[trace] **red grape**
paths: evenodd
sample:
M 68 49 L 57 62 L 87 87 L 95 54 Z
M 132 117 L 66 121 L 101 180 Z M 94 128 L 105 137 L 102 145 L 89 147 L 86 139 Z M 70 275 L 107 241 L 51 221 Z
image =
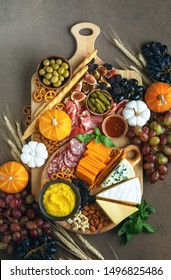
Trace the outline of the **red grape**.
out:
M 156 156 L 151 154 L 144 156 L 144 160 L 148 162 L 154 162 L 156 160 Z
M 7 252 L 8 254 L 12 254 L 14 251 L 14 246 L 12 244 L 9 244 L 8 248 L 7 246 Z
M 133 129 L 134 132 L 136 136 L 139 136 L 140 135 L 142 131 L 142 127 L 138 126 L 135 126 Z
M 148 163 L 144 163 L 143 167 L 145 168 L 143 169 L 153 169 L 155 166 L 153 162 L 146 162 Z
M 11 231 L 14 232 L 20 231 L 21 227 L 19 223 L 11 223 L 10 228 Z
M 0 227 L 0 232 L 2 232 L 2 233 L 6 231 L 7 231 L 8 227 L 8 224 L 7 223 L 3 223 Z
M 170 111 L 166 111 L 164 114 L 164 125 L 169 126 L 171 125 L 171 112 Z
M 4 198 L 0 198 L 0 207 L 2 208 L 6 208 L 6 202 Z
M 160 140 L 160 144 L 162 145 L 166 145 L 167 143 L 167 138 L 165 134 L 162 134 L 159 136 Z
M 24 224 L 30 219 L 26 216 L 22 216 L 20 220 L 21 225 L 22 224 Z
M 21 210 L 20 210 L 17 208 L 13 208 L 12 210 L 12 214 L 14 218 L 18 219 L 21 218 L 22 214 Z
M 40 227 L 42 226 L 44 222 L 43 219 L 39 218 L 38 217 L 35 221 L 37 226 Z
M 8 194 L 6 197 L 6 203 L 9 205 L 10 200 L 15 197 L 11 194 Z
M 166 164 L 161 164 L 158 166 L 158 170 L 160 174 L 167 174 L 168 172 L 168 165 Z
M 159 180 L 165 180 L 165 175 L 163 174 L 159 174 Z
M 38 231 L 36 229 L 32 229 L 28 232 L 30 232 L 31 237 L 36 238 L 38 237 Z
M 139 146 L 140 145 L 142 141 L 141 140 L 138 136 L 135 136 L 135 137 L 131 139 L 132 144 Z
M 29 230 L 33 229 L 37 229 L 37 225 L 35 221 L 28 221 L 26 222 L 26 226 Z
M 142 129 L 146 134 L 150 134 L 149 133 L 150 130 L 148 126 L 144 126 Z
M 26 215 L 27 215 L 29 219 L 33 220 L 35 216 L 35 212 L 34 209 L 30 208 L 28 210 L 27 208 Z
M 15 232 L 12 234 L 12 238 L 14 242 L 16 242 L 20 241 L 21 237 L 21 233 L 19 232 Z
M 12 239 L 11 235 L 9 234 L 5 235 L 4 235 L 2 239 L 2 242 L 6 243 L 10 243 Z
M 148 155 L 150 152 L 150 146 L 149 145 L 145 145 L 143 146 L 141 151 L 143 155 Z
M 149 138 L 156 136 L 157 134 L 155 130 L 151 130 L 149 133 Z
M 134 131 L 131 129 L 129 129 L 127 133 L 127 135 L 129 138 L 133 138 L 135 135 Z
M 150 183 L 155 183 L 159 178 L 159 172 L 158 171 L 154 171 L 149 177 Z
M 12 198 L 9 203 L 10 207 L 13 208 L 19 207 L 21 204 L 22 200 L 17 198 Z
M 149 138 L 149 135 L 144 132 L 141 132 L 139 136 L 142 141 L 144 142 L 148 142 Z
M 146 169 L 145 172 L 147 176 L 148 176 L 154 172 L 156 170 L 154 169 Z

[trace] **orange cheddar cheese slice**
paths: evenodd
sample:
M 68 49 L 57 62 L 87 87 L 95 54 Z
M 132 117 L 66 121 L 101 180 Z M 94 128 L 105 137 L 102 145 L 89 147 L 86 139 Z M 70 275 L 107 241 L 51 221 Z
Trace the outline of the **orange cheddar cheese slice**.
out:
M 93 184 L 94 180 L 95 180 L 95 176 L 93 175 L 89 172 L 83 168 L 78 166 L 75 173 L 75 176 L 79 178 L 80 179 L 84 180 L 86 182 L 90 185 Z
M 107 156 L 105 155 L 109 156 L 112 149 L 108 147 L 107 147 L 100 142 L 97 144 L 94 139 L 87 145 L 87 148 L 92 150 L 104 156 Z

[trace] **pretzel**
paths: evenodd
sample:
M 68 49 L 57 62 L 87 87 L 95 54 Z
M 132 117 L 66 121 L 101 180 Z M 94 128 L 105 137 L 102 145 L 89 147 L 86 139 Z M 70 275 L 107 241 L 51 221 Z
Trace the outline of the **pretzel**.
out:
M 30 121 L 31 123 L 31 115 L 30 114 L 26 116 L 26 121 Z
M 39 89 L 40 87 L 41 89 L 41 84 L 38 78 L 36 78 L 38 77 L 34 78 L 33 83 L 34 86 Z
M 34 91 L 33 94 L 33 98 L 36 102 L 40 103 L 43 99 L 43 97 L 41 93 L 40 94 L 40 89 L 38 89 Z
M 57 172 L 59 173 L 53 173 L 51 176 L 52 181 L 53 180 L 60 179 L 64 179 L 64 174 L 61 172 Z
M 41 95 L 44 97 L 45 93 L 46 93 L 46 89 L 43 87 L 42 86 L 39 90 Z
M 28 120 L 25 121 L 25 126 L 28 127 L 30 125 L 31 121 L 30 119 L 30 121 Z
M 55 109 L 64 110 L 65 109 L 65 105 L 63 103 L 59 103 L 55 105 L 54 108 Z
M 55 96 L 56 98 L 57 93 L 55 91 L 49 90 L 51 91 L 47 91 L 44 96 L 45 101 L 49 103 L 50 101 L 54 99 Z
M 31 105 L 27 105 L 23 107 L 23 112 L 25 116 L 26 114 L 26 116 L 31 114 Z
M 74 173 L 74 169 L 73 168 L 71 169 L 65 165 L 63 165 L 61 169 L 61 172 L 66 175 L 69 175 Z

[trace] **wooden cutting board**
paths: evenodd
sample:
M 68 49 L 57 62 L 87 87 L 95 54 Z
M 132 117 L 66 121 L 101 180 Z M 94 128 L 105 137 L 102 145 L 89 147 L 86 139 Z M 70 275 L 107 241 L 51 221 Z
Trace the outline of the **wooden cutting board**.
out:
M 96 39 L 100 33 L 100 28 L 96 25 L 92 23 L 87 22 L 83 22 L 75 25 L 70 29 L 71 33 L 75 39 L 76 43 L 76 50 L 74 54 L 71 59 L 69 59 L 72 69 L 75 69 L 83 60 L 90 52 L 94 50 L 95 43 Z M 35 168 L 31 170 L 31 176 L 32 192 L 37 199 L 41 186 L 41 179 L 44 166 L 40 168 Z M 129 70 L 117 70 L 117 73 L 121 74 L 123 78 L 129 79 L 133 78 L 137 79 L 140 85 L 142 84 L 141 76 L 137 72 Z M 36 74 L 34 73 L 31 80 L 31 99 L 32 115 L 32 119 L 35 112 L 39 107 L 43 103 L 37 103 L 32 99 L 32 94 L 36 89 L 32 81 L 35 79 Z M 140 180 L 142 187 L 143 185 L 143 177 L 142 158 L 134 167 L 136 175 Z M 115 140 L 115 145 L 119 148 L 123 148 L 129 144 L 129 138 L 125 137 L 116 142 Z M 99 64 L 103 64 L 104 63 L 103 59 L 102 59 L 97 56 L 95 58 L 95 62 Z M 87 30 L 89 35 L 83 35 Z M 101 48 L 97 46 L 96 49 Z

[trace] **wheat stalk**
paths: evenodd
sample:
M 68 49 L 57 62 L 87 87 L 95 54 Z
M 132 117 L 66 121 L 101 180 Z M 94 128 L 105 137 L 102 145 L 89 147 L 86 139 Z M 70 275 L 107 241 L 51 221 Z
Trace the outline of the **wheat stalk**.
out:
M 84 260 L 90 260 L 90 258 L 84 253 L 75 246 L 74 247 L 73 243 L 69 242 L 68 239 L 67 239 L 59 232 L 55 230 L 53 230 L 53 234 L 56 235 L 59 240 L 72 252 L 72 254 L 79 258 L 79 259 Z
M 98 256 L 98 259 L 103 260 L 104 260 L 104 258 L 99 251 L 90 244 L 87 239 L 85 239 L 82 235 L 78 234 L 77 235 L 77 236 L 86 247 L 88 250 L 89 248 L 89 251 L 93 253 L 97 258 Z
M 17 134 L 22 144 L 23 147 L 26 143 L 25 141 L 21 141 L 22 133 L 21 126 L 19 122 L 17 121 L 16 120 Z
M 5 122 L 10 134 L 12 135 L 16 143 L 16 144 L 21 151 L 22 149 L 22 145 L 18 136 L 16 132 L 16 129 L 13 127 L 12 123 L 11 123 L 6 115 L 3 116 Z
M 125 45 L 114 31 L 112 29 L 112 34 L 111 36 L 106 34 L 107 33 L 104 33 L 105 35 L 108 39 L 110 41 L 123 53 L 126 54 L 124 55 L 141 69 L 143 69 L 143 66 L 141 62 L 136 58 L 135 54 L 131 54 L 133 53 L 130 51 L 128 46 L 126 47 Z

